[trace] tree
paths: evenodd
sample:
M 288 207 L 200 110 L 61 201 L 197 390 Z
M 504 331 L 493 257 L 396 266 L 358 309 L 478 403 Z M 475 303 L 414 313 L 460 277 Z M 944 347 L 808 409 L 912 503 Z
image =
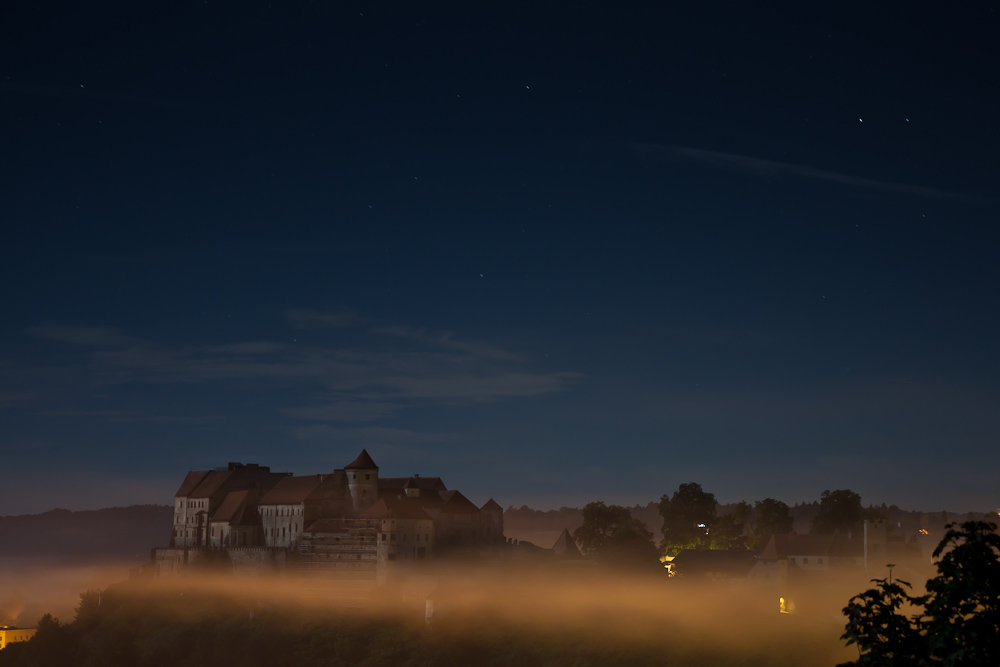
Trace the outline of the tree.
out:
M 753 536 L 758 544 L 770 534 L 787 534 L 793 531 L 794 521 L 791 516 L 789 506 L 783 502 L 769 497 L 755 503 L 755 518 Z
M 601 501 L 595 501 L 587 504 L 583 509 L 583 524 L 573 532 L 573 537 L 584 550 L 597 551 L 610 539 L 620 524 L 628 523 L 632 518 L 627 508 L 616 505 L 607 505 Z
M 971 520 L 960 525 L 948 524 L 948 531 L 934 552 L 938 574 L 927 582 L 925 595 L 911 598 L 903 588 L 908 582 L 892 582 L 891 578 L 873 580 L 877 587 L 852 598 L 843 611 L 848 619 L 842 639 L 859 647 L 859 659 L 840 667 L 872 665 L 937 665 L 964 666 L 1000 664 L 1000 537 L 996 533 L 996 524 Z M 899 609 L 908 604 L 924 609 L 909 617 L 902 615 Z
M 708 546 L 708 535 L 715 520 L 717 503 L 714 494 L 704 492 L 699 484 L 692 482 L 680 485 L 671 498 L 665 494 L 661 497 L 658 507 L 663 523 L 663 549 L 668 553 L 676 554 L 682 549 Z
M 876 587 L 852 598 L 843 611 L 848 619 L 842 639 L 846 639 L 847 645 L 857 644 L 860 659 L 837 667 L 857 666 L 888 667 L 894 665 L 919 665 L 923 649 L 923 643 L 915 622 L 898 612 L 903 606 L 913 604 L 918 599 L 909 596 L 906 591 L 910 586 L 909 582 L 899 580 L 892 582 L 890 569 L 889 579 L 872 579 Z
M 832 491 L 826 490 L 822 493 L 818 512 L 811 521 L 810 533 L 817 534 L 824 534 L 843 533 L 858 530 L 861 526 L 865 517 L 860 496 L 852 491 L 844 489 Z
M 602 561 L 617 567 L 657 569 L 662 574 L 662 568 L 659 562 L 659 554 L 653 541 L 653 535 L 642 521 L 629 516 L 627 520 L 619 523 L 610 537 L 598 551 L 598 556 Z
M 929 639 L 929 649 L 932 654 L 953 660 L 953 664 L 984 665 L 1000 665 L 1000 537 L 996 532 L 996 524 L 980 521 L 963 522 L 957 530 L 952 523 L 932 556 L 939 559 L 937 565 L 938 575 L 926 583 L 927 594 L 920 599 L 926 610 L 922 625 Z
M 752 524 L 754 515 L 754 507 L 745 501 L 742 501 L 734 505 L 732 513 L 734 520 L 739 524 L 745 527 L 749 527 Z
M 747 549 L 748 541 L 745 531 L 745 524 L 739 520 L 736 512 L 715 517 L 707 536 L 710 549 Z
M 573 534 L 574 539 L 586 550 L 596 554 L 601 561 L 617 566 L 629 566 L 658 565 L 658 554 L 652 539 L 653 535 L 642 521 L 632 517 L 628 509 L 617 505 L 607 505 L 599 501 L 587 504 L 583 509 L 584 522 Z

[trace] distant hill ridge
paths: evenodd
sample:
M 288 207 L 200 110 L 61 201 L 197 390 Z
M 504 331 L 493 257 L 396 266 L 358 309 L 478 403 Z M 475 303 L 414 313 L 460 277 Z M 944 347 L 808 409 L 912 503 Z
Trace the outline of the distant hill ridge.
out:
M 95 562 L 143 562 L 149 558 L 150 548 L 168 543 L 172 525 L 173 507 L 164 505 L 136 505 L 81 511 L 58 509 L 32 515 L 0 516 L 0 558 L 33 558 L 64 564 L 81 564 Z

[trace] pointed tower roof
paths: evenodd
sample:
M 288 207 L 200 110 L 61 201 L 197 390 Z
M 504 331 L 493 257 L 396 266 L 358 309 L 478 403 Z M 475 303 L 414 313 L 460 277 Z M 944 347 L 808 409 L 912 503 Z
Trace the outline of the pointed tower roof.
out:
M 572 558 L 577 557 L 583 557 L 575 541 L 569 532 L 565 527 L 552 548 L 553 553 L 559 556 Z
M 492 497 L 480 508 L 482 512 L 483 511 L 495 511 L 499 510 L 502 514 L 503 509 Z
M 378 467 L 364 448 L 353 462 L 345 466 L 345 470 L 352 469 L 371 469 L 378 470 Z

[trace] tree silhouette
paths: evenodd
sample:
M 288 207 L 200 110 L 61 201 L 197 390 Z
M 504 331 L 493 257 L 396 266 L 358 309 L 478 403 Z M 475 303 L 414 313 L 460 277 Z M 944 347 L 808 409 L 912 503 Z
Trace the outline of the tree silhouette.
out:
M 617 566 L 658 566 L 658 554 L 652 539 L 653 535 L 642 521 L 632 517 L 628 509 L 617 505 L 609 505 L 599 501 L 587 504 L 583 509 L 584 522 L 573 534 L 574 539 L 586 550 L 595 553 L 602 562 Z
M 811 521 L 810 533 L 819 534 L 845 533 L 856 530 L 861 526 L 864 519 L 864 510 L 861 503 L 861 497 L 852 491 L 846 489 L 831 491 L 827 490 L 822 493 L 818 512 Z
M 753 533 L 755 539 L 758 544 L 767 536 L 773 534 L 784 534 L 792 532 L 794 523 L 789 506 L 783 502 L 769 497 L 755 503 L 755 517 Z
M 948 524 L 948 531 L 934 552 L 938 574 L 927 582 L 925 596 L 911 597 L 907 594 L 908 582 L 874 579 L 876 587 L 852 598 L 843 611 L 848 619 L 842 639 L 859 647 L 859 659 L 839 667 L 878 665 L 938 665 L 959 666 L 1000 665 L 1000 537 L 996 533 L 996 524 L 971 520 L 960 525 Z M 905 604 L 924 609 L 908 618 L 899 612 Z
M 664 494 L 658 505 L 659 513 L 663 521 L 663 548 L 666 552 L 675 554 L 685 548 L 707 547 L 709 540 L 708 536 L 715 521 L 717 503 L 714 494 L 705 492 L 699 484 L 693 482 L 680 485 L 671 498 Z
M 620 525 L 629 522 L 632 518 L 628 508 L 616 505 L 607 505 L 601 501 L 587 503 L 583 509 L 583 524 L 574 531 L 573 537 L 583 549 L 593 551 L 599 550 L 612 536 Z

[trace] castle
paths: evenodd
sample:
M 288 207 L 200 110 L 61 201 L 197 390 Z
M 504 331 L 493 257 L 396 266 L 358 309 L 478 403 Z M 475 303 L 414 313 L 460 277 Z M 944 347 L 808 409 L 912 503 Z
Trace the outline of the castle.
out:
M 417 561 L 452 552 L 491 549 L 504 545 L 503 509 L 492 499 L 479 508 L 457 490 L 449 490 L 439 477 L 379 478 L 379 468 L 364 448 L 355 460 L 333 473 L 301 476 L 272 472 L 269 467 L 252 464 L 231 463 L 225 468 L 189 472 L 175 495 L 173 528 L 169 547 L 154 549 L 152 564 L 155 576 L 171 575 L 200 564 L 231 567 L 236 572 L 278 568 L 360 579 L 379 579 L 395 561 Z

